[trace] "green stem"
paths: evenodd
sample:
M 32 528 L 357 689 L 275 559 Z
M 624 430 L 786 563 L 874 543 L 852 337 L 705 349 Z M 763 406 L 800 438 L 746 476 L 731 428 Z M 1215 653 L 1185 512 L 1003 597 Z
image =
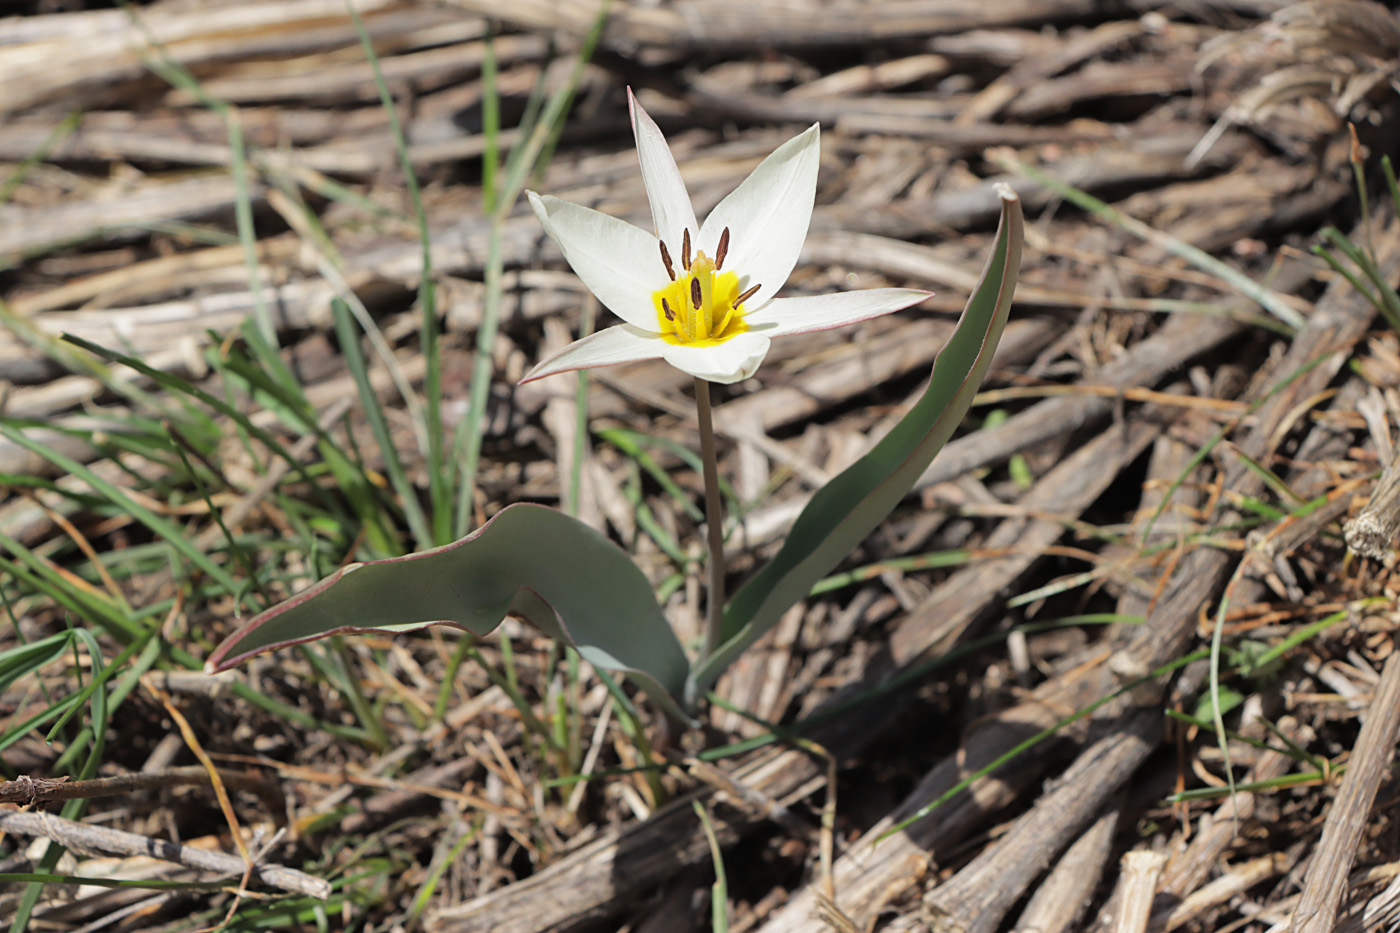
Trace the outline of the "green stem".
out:
M 709 381 L 696 377 L 695 390 L 700 438 L 700 451 L 703 468 L 707 530 L 709 586 L 705 635 L 704 657 L 710 657 L 720 647 L 724 598 L 725 565 L 721 499 L 718 482 L 716 448 L 712 420 L 711 387 Z

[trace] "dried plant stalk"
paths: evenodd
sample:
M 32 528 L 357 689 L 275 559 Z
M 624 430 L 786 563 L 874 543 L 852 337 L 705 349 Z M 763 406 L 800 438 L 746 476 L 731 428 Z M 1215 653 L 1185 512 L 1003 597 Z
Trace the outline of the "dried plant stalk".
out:
M 1357 553 L 1370 558 L 1381 559 L 1391 551 L 1391 544 L 1400 530 L 1400 454 L 1396 455 L 1383 472 L 1363 510 L 1344 526 L 1344 535 L 1347 546 Z

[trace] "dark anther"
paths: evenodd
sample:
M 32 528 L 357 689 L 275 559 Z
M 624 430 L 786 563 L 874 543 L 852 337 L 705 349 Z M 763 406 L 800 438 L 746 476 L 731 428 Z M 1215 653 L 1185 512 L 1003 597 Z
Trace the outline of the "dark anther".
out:
M 673 322 L 675 319 L 675 314 L 669 306 L 665 298 L 662 298 L 661 301 L 664 314 L 667 320 Z
M 683 269 L 689 271 L 691 266 L 691 242 L 688 227 L 684 232 L 683 236 L 682 253 L 681 259 Z
M 675 276 L 673 269 L 672 261 L 665 243 L 659 240 L 660 249 L 662 260 L 670 280 L 675 281 Z
M 691 298 L 693 306 L 698 311 L 702 305 L 702 293 L 700 283 L 698 279 L 692 279 L 691 284 Z
M 756 284 L 744 292 L 732 302 L 731 307 L 736 309 L 757 292 L 761 286 Z
M 730 234 L 729 228 L 724 228 L 720 238 L 716 254 L 715 265 L 716 272 L 723 268 L 722 267 L 728 251 L 729 246 Z

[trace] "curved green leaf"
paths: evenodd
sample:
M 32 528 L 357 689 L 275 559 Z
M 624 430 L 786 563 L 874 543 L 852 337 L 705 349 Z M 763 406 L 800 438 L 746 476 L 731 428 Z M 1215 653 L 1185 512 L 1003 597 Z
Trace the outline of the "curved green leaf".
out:
M 687 689 L 687 700 L 693 703 L 740 653 L 778 621 L 782 615 L 855 548 L 886 517 L 913 486 L 963 418 L 988 367 L 1008 317 L 1020 265 L 1024 221 L 1019 200 L 1008 186 L 999 186 L 1002 212 L 992 254 L 951 338 L 936 358 L 927 390 L 898 425 L 867 454 L 816 493 L 800 515 L 778 554 L 735 593 L 725 612 L 721 646 L 697 664 Z
M 598 667 L 629 672 L 650 696 L 672 715 L 688 721 L 675 700 L 683 695 L 688 660 L 657 604 L 648 580 L 623 551 L 591 527 L 559 511 L 533 504 L 517 504 L 502 510 L 475 532 L 452 544 L 404 557 L 348 565 L 316 585 L 253 618 L 228 637 L 205 662 L 208 672 L 224 671 L 260 652 L 337 634 L 412 631 L 440 622 L 481 635 L 489 634 L 507 614 L 518 616 L 544 633 L 574 646 L 585 659 Z

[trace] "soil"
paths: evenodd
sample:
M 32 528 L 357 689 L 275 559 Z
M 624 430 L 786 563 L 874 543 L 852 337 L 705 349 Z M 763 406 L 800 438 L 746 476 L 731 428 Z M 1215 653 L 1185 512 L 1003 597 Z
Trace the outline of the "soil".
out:
M 491 367 L 472 525 L 517 501 L 563 505 L 637 555 L 684 642 L 699 633 L 704 532 L 691 378 L 656 361 L 517 385 L 534 362 L 610 318 L 572 274 L 521 197 L 497 223 L 504 295 L 495 339 L 489 337 L 490 152 L 537 146 L 546 166 L 521 184 L 652 228 L 627 115 L 628 87 L 667 135 L 701 217 L 778 144 L 815 122 L 823 128 L 817 207 L 789 294 L 890 285 L 934 290 L 919 307 L 855 326 L 779 340 L 756 376 L 715 393 L 721 469 L 742 506 L 728 544 L 731 586 L 773 555 L 804 500 L 885 432 L 920 391 L 992 244 L 1001 182 L 1026 206 L 1026 247 L 1016 305 L 977 404 L 911 495 L 841 569 L 848 575 L 795 609 L 721 680 L 704 728 L 675 736 L 639 694 L 640 739 L 598 677 L 512 620 L 464 662 L 453 632 L 348 640 L 324 652 L 277 651 L 219 678 L 190 671 L 249 609 L 268 605 L 358 554 L 360 529 L 324 554 L 288 549 L 327 501 L 294 473 L 260 487 L 273 456 L 202 401 L 205 435 L 181 438 L 190 410 L 167 385 L 54 338 L 72 334 L 227 399 L 300 457 L 335 504 L 351 500 L 327 470 L 327 451 L 225 375 L 259 321 L 335 442 L 391 481 L 336 332 L 332 298 L 354 298 L 378 327 L 398 372 L 377 361 L 370 372 L 415 495 L 429 502 L 429 474 L 415 427 L 432 369 L 423 350 L 420 230 L 389 115 L 343 2 L 170 0 L 129 7 L 44 1 L 0 20 L 0 402 L 9 430 L 0 441 L 0 557 L 126 604 L 163 647 L 112 720 L 93 774 L 63 756 L 79 728 L 15 727 L 87 681 L 71 651 L 5 685 L 0 871 L 44 871 L 30 837 L 66 840 L 65 876 L 225 881 L 204 890 L 44 886 L 29 928 L 185 931 L 231 921 L 231 928 L 469 931 L 708 929 L 717 839 L 732 931 L 1400 930 L 1400 848 L 1390 756 L 1400 724 L 1392 423 L 1400 414 L 1400 338 L 1324 228 L 1349 236 L 1392 290 L 1400 278 L 1400 234 L 1380 157 L 1398 152 L 1400 18 L 1369 0 L 1215 2 L 613 0 L 601 18 L 593 0 L 357 1 L 421 193 L 441 330 L 441 418 L 450 431 L 465 421 L 478 368 Z M 129 642 L 12 568 L 0 651 L 86 625 L 106 662 L 136 672 Z M 174 523 L 250 592 L 209 597 L 199 571 L 53 453 L 69 458 Z M 601 22 L 557 139 L 513 130 L 567 82 Z M 58 800 L 91 799 L 81 828 L 60 827 Z M 548 753 L 536 720 L 561 727 L 575 756 Z M 232 795 L 222 807 L 194 746 L 208 753 Z M 257 566 L 230 560 L 225 535 L 247 535 Z M 218 493 L 193 482 L 181 450 L 203 459 Z M 263 867 L 237 892 L 244 843 Z M 24 910 L 18 884 L 0 893 L 0 914 Z M 121 443 L 126 436 L 170 438 L 164 451 Z M 211 866 L 171 842 L 233 860 Z M 97 829 L 136 834 L 129 852 Z

